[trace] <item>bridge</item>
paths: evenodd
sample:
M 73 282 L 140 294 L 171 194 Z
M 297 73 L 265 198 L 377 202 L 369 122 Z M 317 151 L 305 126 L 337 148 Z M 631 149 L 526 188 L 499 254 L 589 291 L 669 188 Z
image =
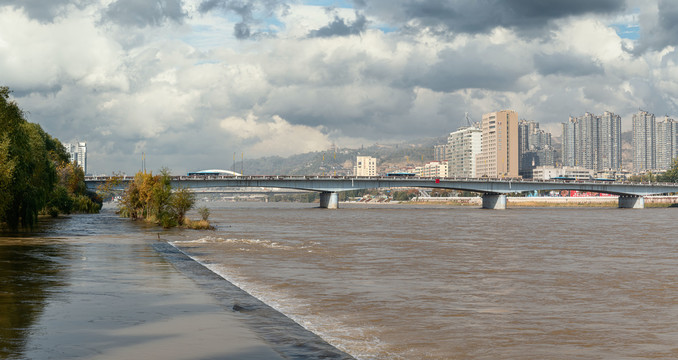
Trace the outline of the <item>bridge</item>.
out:
M 415 177 L 360 177 L 338 176 L 172 176 L 171 181 L 172 186 L 194 189 L 205 188 L 248 188 L 253 187 L 293 189 L 320 192 L 320 208 L 338 209 L 338 193 L 347 191 L 380 188 L 416 188 L 449 189 L 482 193 L 482 208 L 491 209 L 506 209 L 506 194 L 535 191 L 570 190 L 603 193 L 618 195 L 618 207 L 623 208 L 644 208 L 644 196 L 678 192 L 678 183 L 640 183 L 603 181 L 533 180 L 477 178 L 437 178 Z M 103 177 L 87 177 L 85 181 L 89 189 L 94 190 L 114 177 Z M 114 189 L 123 189 L 135 178 L 131 177 L 118 178 L 117 185 L 110 187 Z

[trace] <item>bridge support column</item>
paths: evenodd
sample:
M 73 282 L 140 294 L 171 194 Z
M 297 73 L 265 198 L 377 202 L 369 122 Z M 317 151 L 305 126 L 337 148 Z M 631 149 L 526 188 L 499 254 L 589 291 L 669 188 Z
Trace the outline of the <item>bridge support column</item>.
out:
M 618 208 L 623 208 L 644 209 L 644 196 L 623 195 L 618 196 Z
M 334 209 L 338 209 L 338 196 L 336 192 L 321 192 L 320 195 L 320 208 Z
M 482 209 L 489 209 L 502 210 L 506 209 L 507 199 L 506 195 L 502 194 L 486 193 L 482 195 Z

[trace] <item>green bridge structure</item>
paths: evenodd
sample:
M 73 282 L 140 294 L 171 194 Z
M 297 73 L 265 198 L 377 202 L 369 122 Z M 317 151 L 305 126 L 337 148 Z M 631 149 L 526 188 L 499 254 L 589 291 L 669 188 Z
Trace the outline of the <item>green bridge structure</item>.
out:
M 564 190 L 604 193 L 618 195 L 618 208 L 645 208 L 644 196 L 678 193 L 678 183 L 639 183 L 612 181 L 583 180 L 538 180 L 471 178 L 391 177 L 317 176 L 171 176 L 171 186 L 191 189 L 206 188 L 245 188 L 252 187 L 293 189 L 320 192 L 320 208 L 338 209 L 338 193 L 347 191 L 369 189 L 428 188 L 433 189 L 446 189 L 475 192 L 482 194 L 482 209 L 506 209 L 506 194 L 539 191 Z M 95 176 L 84 179 L 88 188 L 94 190 L 108 182 L 112 189 L 123 190 L 134 177 L 119 177 Z

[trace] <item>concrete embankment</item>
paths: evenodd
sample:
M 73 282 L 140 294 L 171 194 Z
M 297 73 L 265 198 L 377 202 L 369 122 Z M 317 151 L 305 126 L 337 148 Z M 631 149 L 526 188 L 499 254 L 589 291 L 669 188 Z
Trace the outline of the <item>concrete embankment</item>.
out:
M 508 206 L 540 207 L 618 207 L 618 196 L 593 196 L 571 197 L 509 197 L 507 199 Z M 405 203 L 430 204 L 444 204 L 460 206 L 482 206 L 482 199 L 479 197 L 430 197 L 428 198 L 418 198 Z M 667 207 L 678 203 L 678 196 L 646 196 L 645 201 L 645 207 Z

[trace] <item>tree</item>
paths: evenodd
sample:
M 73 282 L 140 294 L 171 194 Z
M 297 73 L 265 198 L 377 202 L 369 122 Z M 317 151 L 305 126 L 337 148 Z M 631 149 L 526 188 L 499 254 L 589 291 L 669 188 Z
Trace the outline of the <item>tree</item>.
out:
M 658 180 L 663 182 L 667 182 L 678 183 L 678 158 L 675 158 L 672 167 L 666 172 L 662 175 L 658 176 Z
M 31 227 L 36 223 L 39 212 L 48 213 L 54 215 L 60 212 L 69 213 L 74 210 L 81 211 L 77 208 L 72 208 L 75 199 L 80 196 L 85 197 L 77 202 L 81 208 L 87 208 L 89 212 L 97 212 L 101 207 L 101 202 L 95 194 L 87 192 L 84 182 L 84 174 L 79 174 L 77 169 L 71 167 L 70 176 L 64 175 L 68 180 L 61 181 L 61 173 L 56 170 L 64 168 L 69 164 L 69 156 L 60 141 L 46 133 L 38 124 L 28 122 L 24 117 L 24 113 L 15 102 L 10 100 L 10 90 L 6 87 L 0 87 L 0 222 L 6 223 L 9 228 Z
M 180 188 L 173 193 L 172 196 L 171 206 L 176 214 L 177 223 L 182 224 L 184 223 L 185 214 L 194 206 L 195 202 L 195 194 L 189 190 L 185 188 Z
M 120 216 L 136 219 L 144 219 L 149 222 L 160 224 L 164 227 L 171 227 L 179 225 L 183 225 L 186 213 L 195 205 L 195 195 L 187 189 L 180 189 L 173 191 L 171 184 L 171 179 L 169 170 L 163 168 L 160 175 L 138 172 L 135 176 L 134 181 L 129 184 L 123 196 L 119 209 Z

